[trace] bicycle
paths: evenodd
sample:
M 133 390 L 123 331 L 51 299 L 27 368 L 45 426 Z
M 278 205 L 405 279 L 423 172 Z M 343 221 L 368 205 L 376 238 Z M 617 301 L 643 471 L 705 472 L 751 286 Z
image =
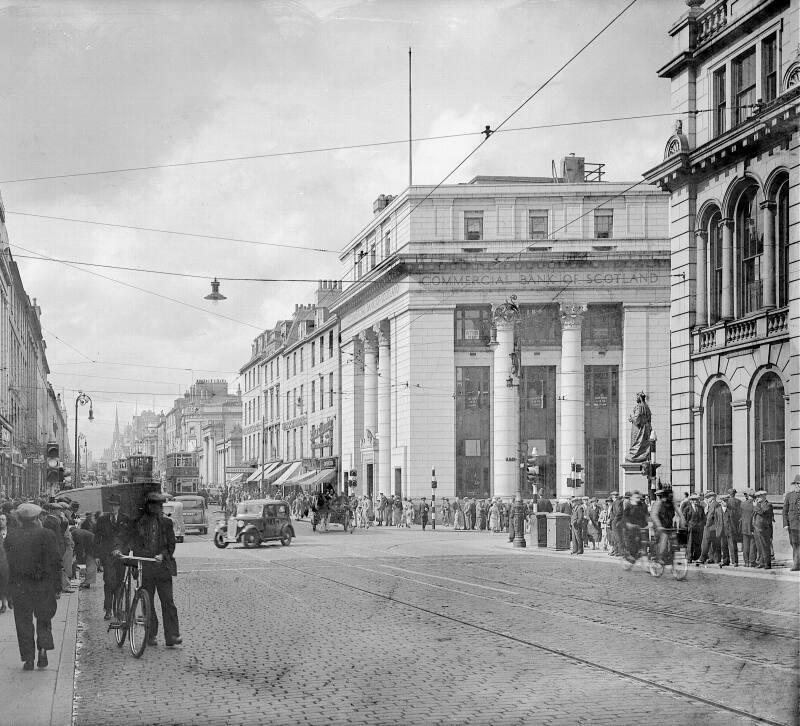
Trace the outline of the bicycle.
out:
M 144 652 L 150 635 L 150 623 L 152 607 L 149 593 L 142 588 L 140 562 L 157 562 L 155 558 L 133 556 L 131 552 L 121 558 L 126 570 L 124 579 L 115 592 L 112 601 L 112 611 L 115 618 L 109 624 L 108 629 L 113 630 L 118 647 L 122 647 L 127 637 L 131 654 L 139 659 Z
M 647 568 L 651 576 L 658 578 L 663 574 L 664 569 L 664 565 L 656 555 L 655 546 L 655 542 L 650 540 L 650 531 L 649 527 L 639 528 L 639 541 L 636 553 L 631 553 L 630 541 L 626 543 L 625 551 L 622 557 L 622 567 L 627 571 L 631 570 L 639 559 L 645 555 L 647 558 Z
M 687 534 L 685 530 L 675 529 L 664 529 L 668 536 L 668 547 L 664 559 L 664 565 L 671 567 L 671 573 L 675 580 L 681 581 L 685 579 L 687 575 L 689 565 L 685 550 Z

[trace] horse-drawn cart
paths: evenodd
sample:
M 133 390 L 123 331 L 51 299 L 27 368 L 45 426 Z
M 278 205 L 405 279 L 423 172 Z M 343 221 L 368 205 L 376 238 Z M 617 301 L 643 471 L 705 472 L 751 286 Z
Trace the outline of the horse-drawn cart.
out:
M 311 518 L 312 530 L 316 532 L 319 525 L 321 531 L 327 531 L 330 524 L 342 525 L 344 532 L 353 531 L 353 511 L 347 499 L 343 496 L 331 498 L 320 495 L 311 505 Z

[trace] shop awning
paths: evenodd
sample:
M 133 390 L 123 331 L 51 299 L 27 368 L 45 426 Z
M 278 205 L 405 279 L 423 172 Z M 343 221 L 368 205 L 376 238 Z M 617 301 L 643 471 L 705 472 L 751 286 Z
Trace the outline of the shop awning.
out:
M 301 462 L 291 462 L 280 476 L 274 481 L 269 484 L 276 486 L 282 485 L 286 481 L 295 475 L 302 465 Z
M 234 476 L 227 482 L 228 486 L 241 485 L 244 475 L 245 474 L 241 473 Z
M 252 474 L 247 478 L 247 484 L 256 481 L 260 481 L 262 475 L 261 473 L 263 468 L 265 477 L 270 473 L 274 471 L 280 464 L 279 462 L 272 462 L 256 468 Z
M 313 472 L 311 477 L 306 478 L 300 483 L 304 490 L 309 491 L 314 491 L 320 486 L 335 479 L 337 473 L 335 469 L 324 469 L 320 471 Z

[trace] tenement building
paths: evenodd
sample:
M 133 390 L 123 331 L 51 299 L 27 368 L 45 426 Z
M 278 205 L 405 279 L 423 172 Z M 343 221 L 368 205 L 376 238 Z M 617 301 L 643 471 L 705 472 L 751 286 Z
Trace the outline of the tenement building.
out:
M 519 484 L 524 494 L 531 492 L 523 465 L 531 455 L 539 467 L 539 485 L 550 495 L 605 494 L 623 485 L 622 467 L 630 445 L 629 415 L 641 390 L 647 393 L 655 431 L 664 435 L 658 450 L 662 476 L 669 479 L 669 291 L 668 196 L 652 185 L 604 182 L 579 156 L 563 160 L 560 176 L 539 178 L 477 177 L 467 184 L 410 187 L 396 197 L 381 195 L 374 204 L 374 216 L 340 254 L 345 282 L 334 308 L 341 324 L 341 450 L 343 471 L 355 474 L 357 493 L 429 496 L 434 468 L 438 496 L 514 496 Z M 635 465 L 638 489 L 647 486 Z M 572 463 L 584 469 L 573 478 Z
M 688 9 L 669 30 L 674 42 L 674 57 L 658 73 L 670 81 L 677 128 L 666 144 L 663 162 L 646 173 L 646 178 L 671 193 L 670 228 L 673 278 L 671 303 L 672 353 L 671 363 L 672 469 L 674 482 L 697 491 L 755 488 L 781 499 L 789 480 L 800 471 L 800 355 L 798 332 L 800 320 L 800 243 L 798 239 L 798 99 L 800 92 L 799 5 L 788 0 L 686 1 Z

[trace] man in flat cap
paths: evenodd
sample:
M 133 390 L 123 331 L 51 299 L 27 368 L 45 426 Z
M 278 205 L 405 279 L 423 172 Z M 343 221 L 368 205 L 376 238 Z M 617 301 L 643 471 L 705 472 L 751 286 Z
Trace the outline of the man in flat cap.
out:
M 774 518 L 773 507 L 767 499 L 767 491 L 758 489 L 755 493 L 755 499 L 753 521 L 753 529 L 758 555 L 758 568 L 771 569 L 773 526 Z
M 705 519 L 699 563 L 704 564 L 710 559 L 714 562 L 721 564 L 721 537 L 724 527 L 723 516 L 720 505 L 716 500 L 716 493 L 709 491 L 704 494 L 706 504 Z
M 745 567 L 756 567 L 757 551 L 754 539 L 752 524 L 754 509 L 754 490 L 748 489 L 743 492 L 744 500 L 741 504 L 740 519 L 740 524 L 742 543 L 742 560 Z
M 179 645 L 182 641 L 179 629 L 178 615 L 173 596 L 173 576 L 177 574 L 177 566 L 174 558 L 175 538 L 172 520 L 163 514 L 163 504 L 167 497 L 158 492 L 152 492 L 147 495 L 145 503 L 145 513 L 137 522 L 132 532 L 131 545 L 136 556 L 156 558 L 156 562 L 142 562 L 142 587 L 149 592 L 152 605 L 150 625 L 149 645 L 155 645 L 158 631 L 158 620 L 155 607 L 155 594 L 158 592 L 163 617 L 165 642 L 167 646 Z
M 687 559 L 689 563 L 699 560 L 701 553 L 701 548 L 705 523 L 705 511 L 700 501 L 700 496 L 696 493 L 692 493 L 689 497 L 689 503 L 684 512 L 684 517 L 686 525 L 688 537 L 687 544 Z
M 8 530 L 4 544 L 8 560 L 10 589 L 14 605 L 14 614 L 19 651 L 25 670 L 34 670 L 34 657 L 38 649 L 38 667 L 43 668 L 48 665 L 47 650 L 54 649 L 51 621 L 57 610 L 56 593 L 60 583 L 60 559 L 55 535 L 50 529 L 42 527 L 39 519 L 42 509 L 37 505 L 25 502 L 17 508 L 16 513 L 20 526 Z
M 100 516 L 97 520 L 94 531 L 94 550 L 101 562 L 103 572 L 104 590 L 104 619 L 110 620 L 114 592 L 123 579 L 124 575 L 124 567 L 120 559 L 113 554 L 121 551 L 128 542 L 130 522 L 126 516 L 120 513 L 121 499 L 113 493 L 107 501 L 109 511 Z
M 792 490 L 786 493 L 784 500 L 783 513 L 783 526 L 788 529 L 789 540 L 792 547 L 793 559 L 791 570 L 796 571 L 800 570 L 800 473 L 797 473 L 792 482 Z

